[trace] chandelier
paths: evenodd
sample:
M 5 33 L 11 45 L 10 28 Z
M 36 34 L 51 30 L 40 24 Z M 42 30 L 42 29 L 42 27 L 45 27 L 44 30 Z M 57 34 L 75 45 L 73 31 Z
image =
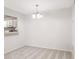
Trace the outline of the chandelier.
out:
M 35 6 L 35 12 L 33 12 L 32 17 L 34 19 L 39 19 L 43 17 L 43 16 L 38 10 L 39 5 L 37 3 Z

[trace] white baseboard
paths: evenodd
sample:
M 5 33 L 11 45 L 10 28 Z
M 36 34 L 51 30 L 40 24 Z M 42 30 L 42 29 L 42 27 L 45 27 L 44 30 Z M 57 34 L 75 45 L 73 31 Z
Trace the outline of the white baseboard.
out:
M 58 50 L 70 52 L 72 52 L 72 50 L 68 50 L 64 49 L 53 48 L 53 49 Z
M 72 50 L 68 50 L 64 49 L 55 48 L 43 47 L 36 46 L 30 45 L 25 45 L 28 46 L 35 47 L 42 48 L 51 49 L 63 51 L 71 52 L 72 54 Z
M 72 50 L 67 50 L 63 49 L 53 48 L 43 47 L 33 46 L 29 45 L 25 45 L 25 46 L 17 48 L 11 50 L 6 53 L 3 54 L 5 55 L 12 52 L 22 48 L 25 47 L 30 46 L 31 47 L 35 47 L 48 49 L 60 50 L 63 51 L 72 52 Z

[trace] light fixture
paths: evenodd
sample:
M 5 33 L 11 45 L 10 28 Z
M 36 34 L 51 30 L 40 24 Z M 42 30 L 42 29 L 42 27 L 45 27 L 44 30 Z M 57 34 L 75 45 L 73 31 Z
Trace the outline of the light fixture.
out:
M 39 5 L 37 3 L 35 6 L 35 12 L 33 12 L 32 17 L 34 19 L 39 19 L 43 17 L 43 16 L 38 10 Z

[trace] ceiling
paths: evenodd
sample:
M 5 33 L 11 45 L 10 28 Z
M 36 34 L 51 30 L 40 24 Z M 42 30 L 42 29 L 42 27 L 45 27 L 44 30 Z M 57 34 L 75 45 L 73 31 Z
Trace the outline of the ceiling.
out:
M 34 5 L 35 7 L 35 4 L 39 4 L 39 11 L 43 12 L 42 11 L 54 10 L 64 8 L 68 8 L 72 6 L 74 2 L 74 0 L 3 0 L 5 1 L 4 4 L 5 7 L 9 8 L 14 10 L 25 14 L 33 12 L 34 8 L 35 9 Z

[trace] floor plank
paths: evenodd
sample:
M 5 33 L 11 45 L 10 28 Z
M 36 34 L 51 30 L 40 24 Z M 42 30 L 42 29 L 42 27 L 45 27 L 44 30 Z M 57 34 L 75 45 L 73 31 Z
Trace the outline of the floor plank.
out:
M 24 47 L 20 49 L 18 49 L 9 53 L 5 54 L 5 59 L 72 59 L 72 55 L 71 52 L 63 51 L 50 49 L 41 48 L 33 47 Z

